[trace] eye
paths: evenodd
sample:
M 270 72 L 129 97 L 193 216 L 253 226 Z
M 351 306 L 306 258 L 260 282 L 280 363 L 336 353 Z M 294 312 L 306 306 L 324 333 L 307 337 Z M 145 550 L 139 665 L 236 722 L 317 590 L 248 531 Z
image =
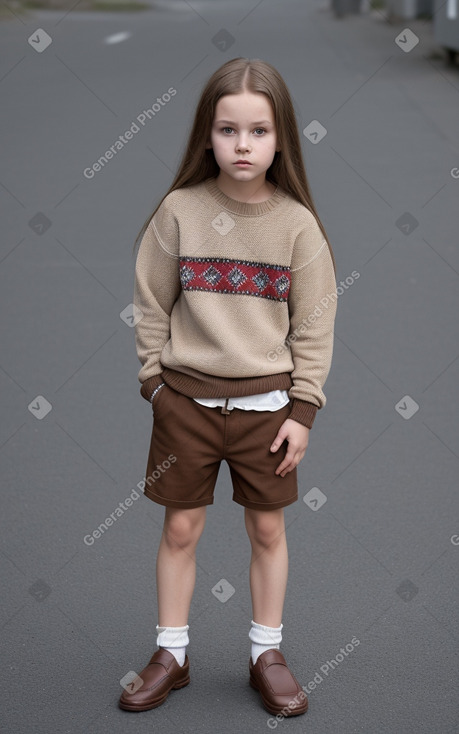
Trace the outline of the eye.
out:
M 230 127 L 224 127 L 223 129 L 222 127 L 222 132 L 230 131 L 234 130 Z
M 256 127 L 255 132 L 260 131 L 262 133 L 266 132 L 266 130 L 262 128 L 257 128 Z

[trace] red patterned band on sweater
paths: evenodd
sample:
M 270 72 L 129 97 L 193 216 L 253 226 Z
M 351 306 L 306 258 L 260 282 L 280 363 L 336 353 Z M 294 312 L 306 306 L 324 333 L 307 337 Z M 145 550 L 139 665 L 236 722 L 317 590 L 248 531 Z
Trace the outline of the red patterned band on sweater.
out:
M 281 301 L 287 301 L 291 281 L 290 268 L 283 266 L 224 258 L 211 258 L 181 257 L 180 262 L 180 282 L 183 290 L 199 290 L 233 294 L 250 295 Z

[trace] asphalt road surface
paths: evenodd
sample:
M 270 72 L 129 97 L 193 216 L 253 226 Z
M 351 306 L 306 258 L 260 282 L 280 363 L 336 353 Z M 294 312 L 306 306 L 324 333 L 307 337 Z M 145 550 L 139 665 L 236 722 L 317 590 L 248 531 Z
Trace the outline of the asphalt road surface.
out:
M 0 473 L 2 485 L 1 541 L 2 575 L 2 730 L 8 734 L 167 732 L 307 732 L 313 734 L 447 734 L 458 731 L 458 562 L 459 558 L 458 309 L 459 73 L 440 58 L 431 20 L 389 23 L 377 12 L 337 19 L 327 5 L 300 1 L 196 2 L 153 3 L 147 12 L 92 13 L 73 10 L 4 15 L 1 24 L 1 210 L 0 290 L 2 297 Z M 300 499 L 285 510 L 290 562 L 281 649 L 311 701 L 308 714 L 287 720 L 273 720 L 248 684 L 251 608 L 248 578 L 250 555 L 241 506 L 232 502 L 229 469 L 223 462 L 198 553 L 197 582 L 189 621 L 191 682 L 155 710 L 134 714 L 117 709 L 122 679 L 145 666 L 156 645 L 156 596 L 154 566 L 164 509 L 133 490 L 144 477 L 152 422 L 150 407 L 140 396 L 133 329 L 125 315 L 133 296 L 133 239 L 174 177 L 201 85 L 219 65 L 236 56 L 266 59 L 280 70 L 294 97 L 308 174 L 317 207 L 335 251 L 340 287 L 332 369 L 324 389 L 328 403 L 316 418 L 305 457 L 298 468 Z M 93 165 L 121 137 L 125 142 L 99 171 Z M 172 87 L 177 91 L 152 117 L 145 112 Z M 125 509 L 102 533 L 93 533 L 122 503 Z M 223 602 L 211 589 L 223 583 L 235 591 Z

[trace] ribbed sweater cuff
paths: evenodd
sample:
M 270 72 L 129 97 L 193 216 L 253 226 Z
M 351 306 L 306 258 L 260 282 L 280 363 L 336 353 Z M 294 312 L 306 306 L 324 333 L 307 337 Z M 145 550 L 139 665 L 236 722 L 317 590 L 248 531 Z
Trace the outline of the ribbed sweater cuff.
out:
M 152 376 L 143 382 L 140 388 L 140 392 L 142 396 L 148 401 L 150 401 L 151 396 L 155 388 L 164 381 L 162 378 L 162 374 Z
M 309 402 L 296 399 L 293 399 L 293 404 L 288 418 L 295 420 L 300 423 L 311 429 L 319 407 Z

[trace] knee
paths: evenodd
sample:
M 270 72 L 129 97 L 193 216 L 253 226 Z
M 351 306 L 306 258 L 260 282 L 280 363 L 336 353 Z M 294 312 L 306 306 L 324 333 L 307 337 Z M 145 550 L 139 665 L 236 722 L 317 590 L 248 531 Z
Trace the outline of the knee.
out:
M 278 542 L 285 542 L 285 529 L 283 517 L 275 513 L 264 513 L 256 518 L 251 517 L 247 523 L 247 529 L 250 541 L 266 549 L 270 547 L 274 547 Z
M 164 524 L 164 534 L 166 543 L 172 548 L 184 548 L 196 544 L 201 534 L 204 525 L 202 513 L 197 514 L 190 510 L 174 510 L 172 511 L 167 511 Z

